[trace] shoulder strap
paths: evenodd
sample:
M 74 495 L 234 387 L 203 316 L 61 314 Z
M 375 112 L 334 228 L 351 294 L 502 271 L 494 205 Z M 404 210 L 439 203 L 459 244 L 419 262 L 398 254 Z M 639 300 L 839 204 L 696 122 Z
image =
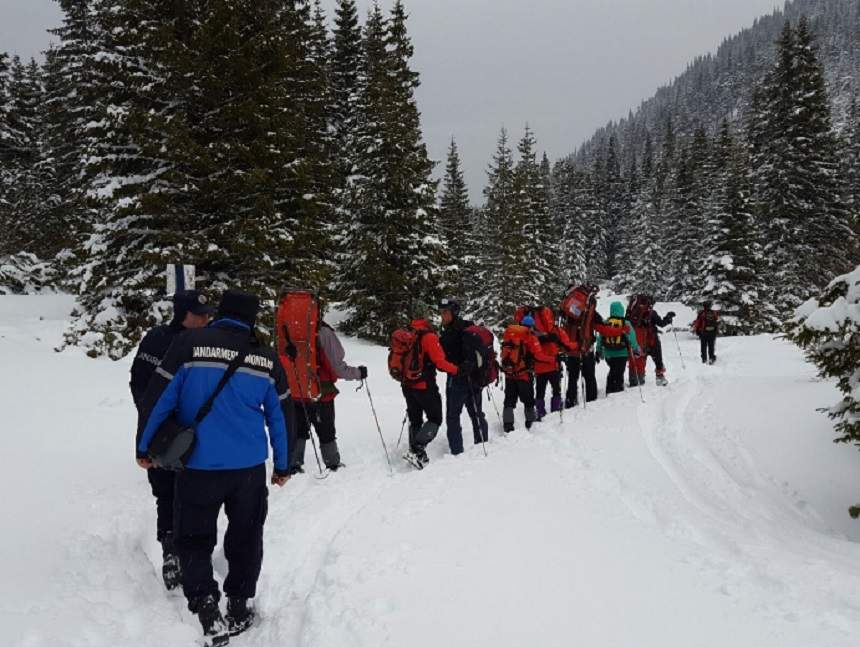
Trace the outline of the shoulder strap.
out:
M 195 428 L 199 426 L 211 411 L 213 405 L 216 399 L 228 382 L 238 369 L 244 362 L 249 350 L 247 343 L 244 348 L 238 352 L 236 356 L 230 363 L 224 374 L 213 392 L 199 410 L 195 418 L 193 425 Z

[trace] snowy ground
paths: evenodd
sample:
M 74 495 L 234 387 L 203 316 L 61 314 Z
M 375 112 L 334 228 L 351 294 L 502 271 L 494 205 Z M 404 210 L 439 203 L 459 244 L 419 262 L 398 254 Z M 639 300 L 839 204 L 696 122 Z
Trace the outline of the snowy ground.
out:
M 306 475 L 271 493 L 265 559 L 257 603 L 262 619 L 258 628 L 232 643 L 245 647 L 494 646 L 854 646 L 860 629 L 860 525 L 847 517 L 846 508 L 860 498 L 860 453 L 833 443 L 829 420 L 814 410 L 835 398 L 833 386 L 817 380 L 794 346 L 765 337 L 718 341 L 719 365 L 702 367 L 695 337 L 679 333 L 688 368 L 683 371 L 671 336 L 663 341 L 672 383 L 664 390 L 654 386 L 650 366 L 645 405 L 633 390 L 573 411 L 503 438 L 491 405 L 489 457 L 476 447 L 459 457 L 448 456 L 443 432 L 430 449 L 431 466 L 423 472 L 410 472 L 400 460 L 390 478 L 365 394 L 345 385 L 338 401 L 339 435 L 347 468 L 322 482 Z M 128 362 L 91 361 L 78 351 L 54 352 L 72 303 L 68 297 L 0 297 L 0 443 L 3 522 L 0 538 L 0 646 L 181 646 L 194 644 L 201 634 L 179 596 L 167 597 L 159 580 L 153 506 L 145 476 L 133 463 L 133 408 L 127 387 Z M 393 446 L 403 417 L 402 397 L 384 371 L 384 350 L 350 340 L 348 359 L 371 367 L 370 383 L 387 441 Z M 215 568 L 223 574 L 225 564 L 219 551 Z

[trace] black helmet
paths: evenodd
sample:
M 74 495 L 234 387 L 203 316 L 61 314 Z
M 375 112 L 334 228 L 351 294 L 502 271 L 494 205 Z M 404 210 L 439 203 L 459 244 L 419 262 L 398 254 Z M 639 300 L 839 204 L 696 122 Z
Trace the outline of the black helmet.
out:
M 450 298 L 442 298 L 439 303 L 439 310 L 449 310 L 455 318 L 459 315 L 461 309 L 461 305 L 456 299 Z

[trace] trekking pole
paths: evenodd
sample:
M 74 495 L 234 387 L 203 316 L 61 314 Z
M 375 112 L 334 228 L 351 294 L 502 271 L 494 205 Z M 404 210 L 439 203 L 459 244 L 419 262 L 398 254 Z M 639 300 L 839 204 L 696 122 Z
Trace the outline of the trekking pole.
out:
M 364 388 L 367 394 L 372 412 L 382 445 L 388 466 L 390 475 L 393 475 L 393 469 L 381 429 L 380 425 L 370 391 L 366 381 L 363 379 L 356 391 L 360 390 Z
M 397 442 L 396 449 L 399 449 L 399 445 L 400 445 L 405 428 L 408 417 L 408 410 L 407 413 L 405 413 L 401 428 L 401 431 Z
M 316 478 L 325 479 L 331 473 L 327 470 L 324 471 L 311 426 L 310 417 L 308 413 L 307 406 L 303 400 L 299 400 L 299 402 L 303 411 L 308 433 L 312 446 L 320 475 Z M 293 371 L 296 384 L 300 384 L 298 377 L 298 371 L 294 363 L 290 362 L 293 367 Z
M 495 400 L 492 393 L 492 389 L 489 385 L 487 388 L 488 395 L 488 399 L 490 400 L 497 415 L 497 417 L 501 425 L 503 425 L 503 421 Z
M 686 370 L 685 360 L 681 349 L 676 330 L 673 325 L 672 330 L 676 343 L 681 361 L 683 370 Z
M 467 386 L 470 392 L 475 410 L 475 416 L 478 423 L 479 429 L 481 436 L 483 450 L 485 457 L 488 455 L 486 444 L 486 440 L 483 427 L 481 427 L 480 422 L 479 411 L 477 400 L 474 389 L 472 387 L 471 383 L 468 383 Z M 487 437 L 488 435 L 488 429 L 487 431 Z
M 569 380 L 569 375 L 565 373 L 564 364 L 560 362 L 559 368 L 560 372 L 560 391 L 566 395 L 567 391 L 567 387 Z M 564 423 L 564 400 L 561 400 L 559 412 L 560 416 L 560 424 L 563 425 Z
M 637 383 L 642 403 L 646 403 L 641 381 L 639 380 L 637 375 Z M 628 343 L 627 347 L 628 351 L 628 357 L 631 363 L 635 364 L 633 352 L 629 342 Z

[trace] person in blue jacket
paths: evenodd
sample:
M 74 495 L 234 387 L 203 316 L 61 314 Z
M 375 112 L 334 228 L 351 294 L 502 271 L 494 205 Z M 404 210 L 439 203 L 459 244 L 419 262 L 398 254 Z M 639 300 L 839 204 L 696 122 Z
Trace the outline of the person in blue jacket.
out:
M 214 402 L 211 411 L 197 428 L 197 442 L 184 470 L 177 474 L 175 488 L 174 536 L 182 571 L 182 583 L 189 609 L 198 616 L 208 643 L 220 646 L 252 624 L 254 612 L 247 603 L 255 594 L 263 556 L 263 528 L 267 513 L 266 462 L 270 445 L 275 463 L 271 483 L 282 487 L 288 480 L 288 413 L 292 408 L 286 375 L 274 350 L 260 345 L 252 333 L 260 303 L 256 295 L 230 290 L 223 295 L 215 321 L 205 328 L 184 332 L 175 340 L 151 381 L 143 400 L 137 458 L 139 466 L 149 469 L 152 464 L 146 453 L 160 425 L 173 413 L 181 425 L 190 425 L 237 353 L 246 353 L 244 360 Z M 220 590 L 213 576 L 211 557 L 217 542 L 217 519 L 222 505 L 229 520 L 223 546 L 229 569 L 223 588 L 228 598 L 226 622 L 219 609 Z
M 134 403 L 139 412 L 150 380 L 176 337 L 186 330 L 200 328 L 207 325 L 214 310 L 205 295 L 195 290 L 178 291 L 173 297 L 173 317 L 170 323 L 154 327 L 142 338 L 131 367 L 129 385 Z M 152 494 L 156 501 L 157 521 L 157 539 L 161 545 L 163 558 L 162 575 L 166 588 L 172 590 L 179 586 L 181 577 L 180 567 L 173 540 L 173 517 L 175 472 L 153 467 L 146 471 Z M 140 439 L 138 434 L 135 441 L 135 447 Z

